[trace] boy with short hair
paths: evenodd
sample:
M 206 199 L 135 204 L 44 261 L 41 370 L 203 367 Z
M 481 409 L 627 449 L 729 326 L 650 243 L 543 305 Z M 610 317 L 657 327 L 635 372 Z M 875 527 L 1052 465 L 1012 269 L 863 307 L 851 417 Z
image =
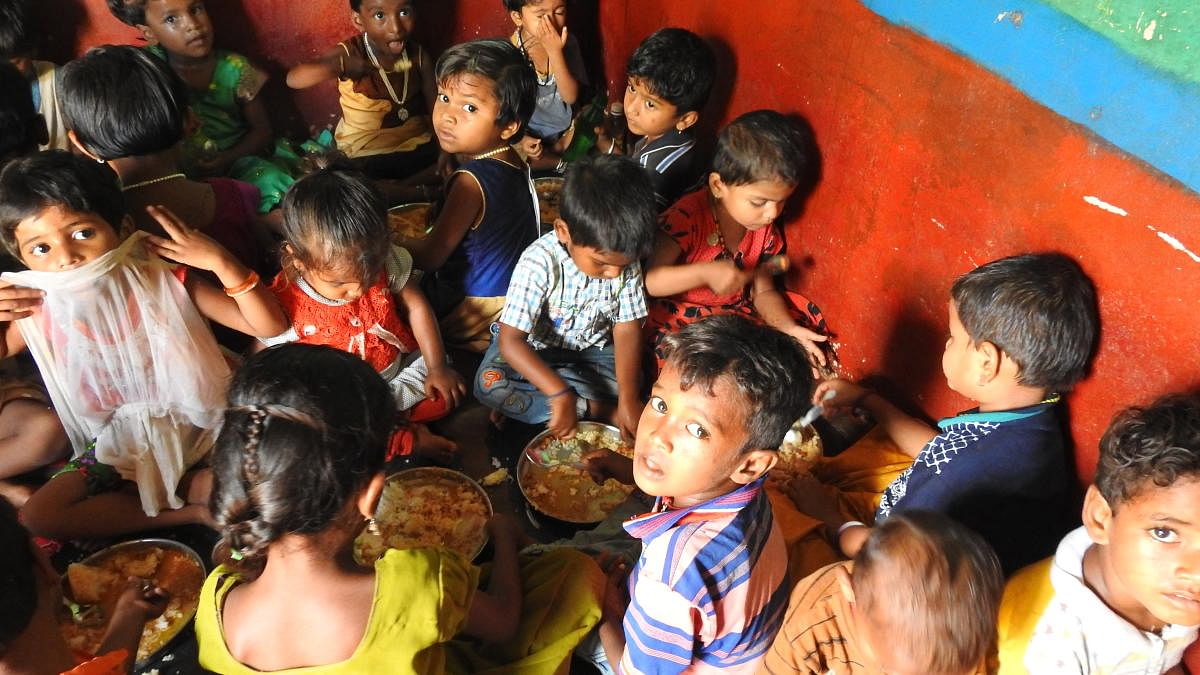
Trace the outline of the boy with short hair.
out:
M 41 116 L 45 127 L 46 137 L 39 139 L 41 149 L 69 149 L 69 144 L 64 119 L 60 110 L 57 94 L 58 83 L 57 68 L 54 63 L 34 59 L 36 27 L 31 4 L 28 0 L 1 0 L 0 5 L 0 60 L 9 61 L 17 68 L 25 79 L 33 100 L 34 107 Z
M 802 412 L 813 381 L 802 350 L 792 338 L 737 315 L 704 318 L 665 339 L 667 360 L 641 416 L 633 460 L 602 449 L 583 458 L 596 478 L 614 477 L 658 498 L 652 511 L 625 522 L 625 530 L 642 541 L 642 552 L 625 585 L 620 568 L 612 570 L 598 637 L 604 649 L 590 656 L 623 674 L 693 672 L 755 673 L 782 621 L 788 593 L 786 549 L 763 486 L 766 474 L 778 460 L 776 451 L 790 425 Z M 630 596 L 626 606 L 622 585 Z
M 690 130 L 697 122 L 711 91 L 716 72 L 715 57 L 710 47 L 694 33 L 680 28 L 663 28 L 648 37 L 634 50 L 627 64 L 627 85 L 623 103 L 628 132 L 643 137 L 632 146 L 631 156 L 650 176 L 654 186 L 658 210 L 665 209 L 699 181 L 703 168 Z M 615 139 L 600 137 L 597 143 L 598 151 L 612 153 L 617 149 Z
M 940 513 L 913 511 L 893 516 L 873 530 L 853 561 L 831 564 L 799 582 L 792 593 L 784 623 L 764 661 L 763 672 L 773 675 L 804 673 L 815 675 L 864 675 L 882 672 L 897 675 L 962 675 L 987 672 L 985 664 L 995 641 L 996 619 L 1004 582 L 998 559 L 988 545 L 978 535 Z
M 514 270 L 499 323 L 492 326 L 495 336 L 478 369 L 474 388 L 477 399 L 502 415 L 535 425 L 549 419 L 549 429 L 562 439 L 573 436 L 577 421 L 582 416 L 611 418 L 628 439 L 634 435 L 640 410 L 641 321 L 647 314 L 639 259 L 649 253 L 654 231 L 654 196 L 648 177 L 629 158 L 602 156 L 574 162 L 566 173 L 561 202 L 561 217 L 554 222 L 553 229 L 524 250 Z
M 1050 553 L 1072 523 L 1071 487 L 1064 447 L 1064 432 L 1056 411 L 1061 394 L 1085 376 L 1099 330 L 1095 288 L 1076 262 L 1063 254 L 1046 253 L 1014 256 L 993 261 L 963 275 L 953 284 L 949 309 L 949 334 L 941 363 L 950 388 L 980 404 L 977 408 L 939 422 L 936 431 L 864 387 L 839 379 L 820 384 L 813 395 L 828 408 L 861 407 L 869 412 L 900 450 L 915 460 L 885 490 L 873 518 L 878 524 L 894 513 L 920 509 L 942 512 L 980 533 L 996 551 L 1007 574 Z M 810 476 L 793 481 L 790 495 L 801 510 L 823 521 L 836 535 L 836 542 L 844 555 L 853 556 L 871 531 L 839 506 L 839 499 Z
M 1100 456 L 1094 483 L 1088 488 L 1083 508 L 1083 526 L 1064 537 L 1054 557 L 1021 571 L 1007 584 L 1000 612 L 1000 665 L 1002 674 L 1101 673 L 1184 673 L 1180 663 L 1185 649 L 1196 640 L 1200 623 L 1200 477 L 1200 396 L 1171 394 L 1144 408 L 1130 408 L 1117 415 L 1100 441 Z

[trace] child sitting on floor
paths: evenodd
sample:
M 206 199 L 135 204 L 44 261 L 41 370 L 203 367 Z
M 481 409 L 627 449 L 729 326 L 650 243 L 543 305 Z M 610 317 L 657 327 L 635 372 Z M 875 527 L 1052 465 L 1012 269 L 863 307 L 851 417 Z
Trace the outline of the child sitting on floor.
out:
M 266 213 L 279 204 L 292 179 L 289 161 L 296 158 L 294 153 L 285 153 L 285 159 L 273 162 L 262 156 L 272 149 L 273 133 L 265 105 L 259 96 L 268 76 L 240 54 L 213 48 L 213 24 L 203 0 L 107 0 L 111 12 L 121 21 L 140 30 L 149 44 L 148 50 L 170 66 L 186 84 L 191 94 L 191 107 L 200 122 L 199 127 L 189 134 L 183 147 L 182 163 L 189 175 L 196 177 L 227 176 L 253 184 L 260 191 L 259 212 Z
M 438 90 L 433 122 L 443 151 L 454 155 L 459 166 L 447 180 L 446 197 L 439 206 L 430 233 L 426 238 L 400 241 L 412 254 L 417 267 L 428 272 L 422 284 L 441 322 L 442 333 L 448 343 L 483 352 L 491 339 L 490 326 L 499 318 L 513 271 L 522 252 L 540 234 L 537 201 L 528 167 L 509 144 L 520 137 L 535 105 L 536 82 L 533 70 L 517 48 L 500 40 L 482 40 L 451 46 L 437 62 L 436 76 Z
M 327 168 L 301 179 L 290 188 L 283 205 L 285 266 L 270 287 L 292 323 L 285 334 L 262 341 L 269 345 L 293 341 L 331 346 L 361 356 L 387 380 L 406 425 L 394 435 L 387 458 L 418 452 L 445 460 L 456 447 L 451 441 L 431 433 L 422 423 L 444 417 L 466 392 L 465 383 L 448 364 L 433 311 L 412 276 L 412 257 L 402 248 L 393 246 L 385 208 L 378 192 L 359 174 Z
M 44 127 L 37 140 L 41 149 L 67 149 L 69 144 L 58 98 L 59 72 L 54 63 L 34 59 L 35 43 L 34 37 L 38 32 L 29 0 L 6 0 L 0 3 L 0 62 L 11 62 L 21 74 L 26 88 L 32 98 L 34 110 L 41 116 Z
M 625 601 L 620 567 L 612 570 L 598 637 L 602 650 L 591 644 L 591 659 L 621 673 L 698 672 L 755 673 L 782 622 L 790 586 L 787 582 L 787 552 L 762 483 L 778 459 L 776 451 L 790 425 L 802 412 L 813 381 L 802 350 L 793 339 L 738 315 L 705 318 L 668 337 L 664 344 L 667 360 L 641 416 L 633 460 L 603 449 L 583 456 L 596 480 L 613 477 L 658 498 L 652 512 L 626 521 L 625 530 L 642 541 L 642 554 L 628 578 L 628 607 Z
M 627 439 L 632 439 L 642 407 L 640 395 L 641 322 L 646 312 L 639 259 L 647 254 L 653 239 L 654 216 L 653 193 L 647 176 L 628 158 L 602 156 L 573 163 L 566 174 L 561 201 L 561 217 L 554 222 L 554 230 L 534 242 L 522 255 L 513 274 L 496 334 L 479 367 L 474 388 L 477 399 L 505 416 L 533 425 L 549 420 L 549 430 L 562 439 L 572 437 L 579 417 L 612 419 Z
M 962 276 L 953 284 L 949 306 L 949 334 L 941 363 L 949 388 L 979 403 L 977 408 L 939 422 L 936 431 L 873 392 L 841 379 L 819 384 L 812 398 L 830 408 L 860 407 L 869 412 L 901 451 L 915 459 L 885 490 L 875 513 L 849 513 L 839 495 L 807 475 L 794 480 L 789 493 L 800 510 L 825 522 L 844 556 L 854 556 L 871 531 L 861 520 L 881 522 L 891 514 L 918 508 L 942 512 L 980 533 L 997 552 L 1007 574 L 1050 553 L 1074 520 L 1062 424 L 1056 409 L 1063 393 L 1085 376 L 1097 337 L 1099 320 L 1094 286 L 1076 262 L 1062 254 L 1029 254 L 994 260 Z
M 683 197 L 661 216 L 662 228 L 646 270 L 646 290 L 651 299 L 646 330 L 660 366 L 659 343 L 668 334 L 706 315 L 736 313 L 760 318 L 769 325 L 796 338 L 817 364 L 825 365 L 825 357 L 817 343 L 828 338 L 809 328 L 822 326 L 819 310 L 797 321 L 794 316 L 816 308 L 800 296 L 793 301 L 780 291 L 775 277 L 782 271 L 773 257 L 783 255 L 787 241 L 775 222 L 790 196 L 801 182 L 809 183 L 815 145 L 810 132 L 775 111 L 761 110 L 741 115 L 721 131 L 706 187 Z
M 394 397 L 386 384 L 362 358 L 324 346 L 292 344 L 270 348 L 250 358 L 234 377 L 222 431 L 214 450 L 213 508 L 222 533 L 215 555 L 220 565 L 206 580 L 197 605 L 196 628 L 201 666 L 225 674 L 285 671 L 295 668 L 327 673 L 386 673 L 436 675 L 443 673 L 511 672 L 546 675 L 559 671 L 576 643 L 599 619 L 598 593 L 604 581 L 598 566 L 581 553 L 565 549 L 533 559 L 517 560 L 518 527 L 509 517 L 496 516 L 487 524 L 494 553 L 486 590 L 477 588 L 481 572 L 458 552 L 444 547 L 388 550 L 380 559 L 355 562 L 355 539 L 364 528 L 377 528 L 374 517 L 384 486 L 384 457 L 395 414 Z
M 206 480 L 195 472 L 184 474 L 205 456 L 215 436 L 228 368 L 203 317 L 256 336 L 276 335 L 287 327 L 281 311 L 259 278 L 213 241 L 180 222 L 164 209 L 152 210 L 170 239 L 136 232 L 122 241 L 119 232 L 130 225 L 114 174 L 107 167 L 65 151 L 47 151 L 7 164 L 0 173 L 0 235 L 7 250 L 31 269 L 0 276 L 0 300 L 4 356 L 29 346 L 76 452 L 74 460 L 29 498 L 23 512 L 27 526 L 38 535 L 66 539 L 96 538 L 178 524 L 208 521 Z M 214 272 L 225 292 L 190 273 L 184 265 Z M 181 263 L 173 267 L 159 256 Z
M 1196 639 L 1200 622 L 1200 558 L 1196 554 L 1200 533 L 1200 396 L 1172 394 L 1144 408 L 1131 408 L 1116 416 L 1100 441 L 1100 455 L 1094 482 L 1087 491 L 1083 509 L 1083 526 L 1064 537 L 1054 556 L 1014 575 L 1006 588 L 1000 612 L 1000 674 L 1114 673 L 1183 674 L 1182 654 Z
M 832 564 L 801 580 L 793 590 L 783 625 L 764 661 L 763 672 L 772 675 L 870 675 L 881 672 L 891 675 L 964 675 L 989 673 L 986 663 L 995 641 L 996 618 L 1004 581 L 997 557 L 978 535 L 939 513 L 913 511 L 896 515 L 875 528 L 852 561 Z
M 627 83 L 623 106 L 629 133 L 643 137 L 633 145 L 630 154 L 649 175 L 654 186 L 659 211 L 666 209 L 685 193 L 695 188 L 702 176 L 703 165 L 690 130 L 695 125 L 712 89 L 716 67 L 713 51 L 696 35 L 681 28 L 664 28 L 647 37 L 635 50 L 627 63 Z M 616 140 L 602 136 L 596 141 L 599 152 L 610 154 L 619 150 Z
M 425 49 L 412 39 L 416 21 L 413 0 L 350 0 L 352 25 L 361 33 L 340 43 L 314 61 L 295 66 L 287 74 L 287 85 L 294 89 L 303 89 L 337 78 L 342 116 L 335 133 L 337 147 L 372 178 L 401 180 L 435 163 L 439 147 L 434 139 L 429 116 L 434 104 L 435 86 L 433 61 Z

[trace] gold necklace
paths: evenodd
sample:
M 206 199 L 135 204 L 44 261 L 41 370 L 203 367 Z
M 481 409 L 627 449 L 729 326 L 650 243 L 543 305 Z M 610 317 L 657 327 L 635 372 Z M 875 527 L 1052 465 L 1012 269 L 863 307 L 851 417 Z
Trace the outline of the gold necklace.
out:
M 486 152 L 472 157 L 472 160 L 478 160 L 498 156 L 511 148 L 511 145 L 502 145 Z
M 403 72 L 402 94 L 398 96 L 379 60 L 375 54 L 366 32 L 364 32 L 362 38 L 365 50 L 373 66 L 377 69 L 381 79 L 391 98 L 397 106 L 397 117 L 401 123 L 406 122 L 410 114 L 405 106 L 408 96 L 410 74 L 412 63 L 408 56 L 406 51 L 402 54 L 402 58 L 397 60 L 393 64 L 391 72 Z
M 124 192 L 143 187 L 159 183 L 187 177 L 184 173 L 180 172 L 142 181 L 130 185 L 124 186 L 120 189 Z

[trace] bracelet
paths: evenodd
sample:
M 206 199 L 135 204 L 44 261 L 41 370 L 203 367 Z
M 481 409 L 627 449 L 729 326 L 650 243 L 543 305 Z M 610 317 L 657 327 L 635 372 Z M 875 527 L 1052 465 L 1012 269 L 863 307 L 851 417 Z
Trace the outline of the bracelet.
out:
M 226 295 L 231 298 L 236 298 L 248 293 L 260 284 L 260 278 L 257 272 L 252 271 L 245 281 L 233 287 L 227 287 L 223 289 Z
M 843 524 L 837 529 L 837 536 L 840 537 L 848 529 L 855 527 L 866 527 L 865 523 L 858 521 L 848 521 Z
M 568 393 L 573 391 L 572 387 L 568 386 L 559 391 L 549 395 L 547 397 L 548 400 L 560 397 Z

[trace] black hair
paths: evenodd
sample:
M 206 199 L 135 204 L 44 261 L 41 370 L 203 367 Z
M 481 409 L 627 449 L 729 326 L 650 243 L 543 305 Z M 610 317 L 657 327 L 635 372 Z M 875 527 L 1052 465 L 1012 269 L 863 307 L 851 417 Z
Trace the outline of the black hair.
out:
M 31 5 L 28 0 L 0 0 L 0 59 L 7 60 L 17 57 L 33 55 L 35 43 L 34 37 L 36 33 Z
M 146 24 L 145 12 L 147 0 L 107 0 L 107 5 L 110 11 L 117 19 L 126 24 L 134 27 Z
M 505 40 L 485 39 L 457 44 L 446 50 L 438 59 L 435 70 L 435 80 L 440 86 L 451 79 L 467 74 L 477 75 L 490 79 L 493 83 L 493 93 L 500 105 L 496 121 L 497 126 L 502 127 L 514 122 L 519 122 L 519 127 L 510 140 L 520 139 L 536 105 L 537 83 L 535 71 L 520 49 Z
M 526 6 L 531 4 L 537 0 L 501 0 L 502 4 L 506 11 L 513 12 L 519 12 Z
M 647 173 L 634 160 L 618 155 L 599 155 L 584 158 L 570 164 L 565 174 L 560 203 L 561 218 L 565 222 L 573 243 L 638 259 L 649 255 L 654 243 L 657 213 L 654 189 Z
M 745 185 L 761 181 L 775 180 L 792 186 L 809 181 L 817 160 L 815 139 L 810 126 L 772 110 L 757 110 L 738 116 L 719 133 L 711 170 L 727 185 Z
M 29 83 L 16 67 L 6 61 L 0 61 L 0 165 L 11 159 L 37 151 L 39 140 L 44 134 L 44 123 L 34 106 Z
M 126 214 L 126 210 L 117 175 L 107 166 L 63 150 L 49 150 L 11 161 L 0 170 L 0 238 L 8 252 L 17 258 L 21 258 L 15 238 L 15 229 L 20 222 L 37 215 L 46 209 L 58 206 L 77 212 L 97 214 L 119 233 Z
M 650 93 L 674 105 L 679 116 L 692 111 L 699 112 L 708 100 L 714 82 L 716 69 L 715 57 L 711 48 L 696 34 L 681 28 L 665 28 L 657 31 L 641 42 L 630 57 L 626 67 L 627 77 L 640 79 Z
M 1095 485 L 1112 509 L 1154 486 L 1166 488 L 1181 480 L 1200 478 L 1200 397 L 1195 395 L 1175 394 L 1162 397 L 1146 407 L 1131 407 L 1117 414 L 1101 438 Z
M 1013 256 L 992 261 L 961 276 L 953 284 L 951 294 L 959 319 L 973 343 L 989 341 L 1019 366 L 1018 382 L 1022 385 L 1060 392 L 1065 391 L 1085 376 L 1098 339 L 1099 321 L 1096 291 L 1093 284 L 1076 261 L 1056 252 Z
M 373 284 L 384 269 L 391 249 L 392 235 L 384 200 L 377 188 L 360 173 L 349 169 L 332 167 L 322 169 L 299 180 L 290 187 L 282 202 L 283 234 L 290 247 L 289 255 L 309 269 L 326 270 L 343 270 L 354 273 L 357 281 L 365 285 Z M 294 266 L 284 264 L 287 274 L 295 274 Z
M 747 439 L 742 450 L 777 449 L 792 424 L 802 415 L 809 404 L 813 383 L 810 364 L 800 344 L 788 335 L 739 315 L 720 315 L 701 319 L 666 337 L 662 344 L 666 365 L 677 370 L 681 389 L 685 390 L 698 385 L 711 397 L 717 380 L 728 378 L 741 398 Z
M 65 123 L 87 151 L 104 160 L 153 154 L 173 147 L 183 139 L 189 101 L 187 86 L 165 61 L 145 50 L 130 46 L 107 46 L 92 48 L 82 57 L 62 67 L 62 89 L 61 102 Z
M 214 481 L 210 506 L 222 533 L 214 556 L 218 563 L 231 565 L 251 578 L 262 572 L 269 544 L 288 534 L 313 535 L 325 531 L 369 480 L 383 469 L 387 444 L 396 421 L 395 402 L 385 380 L 359 356 L 331 347 L 293 343 L 270 348 L 248 358 L 232 379 L 223 425 L 214 446 L 212 462 Z
M 0 498 L 0 597 L 4 598 L 4 609 L 0 614 L 0 656 L 4 653 L 12 642 L 23 633 L 29 625 L 36 610 L 38 601 L 36 564 L 31 537 L 18 520 L 16 510 L 7 500 Z

